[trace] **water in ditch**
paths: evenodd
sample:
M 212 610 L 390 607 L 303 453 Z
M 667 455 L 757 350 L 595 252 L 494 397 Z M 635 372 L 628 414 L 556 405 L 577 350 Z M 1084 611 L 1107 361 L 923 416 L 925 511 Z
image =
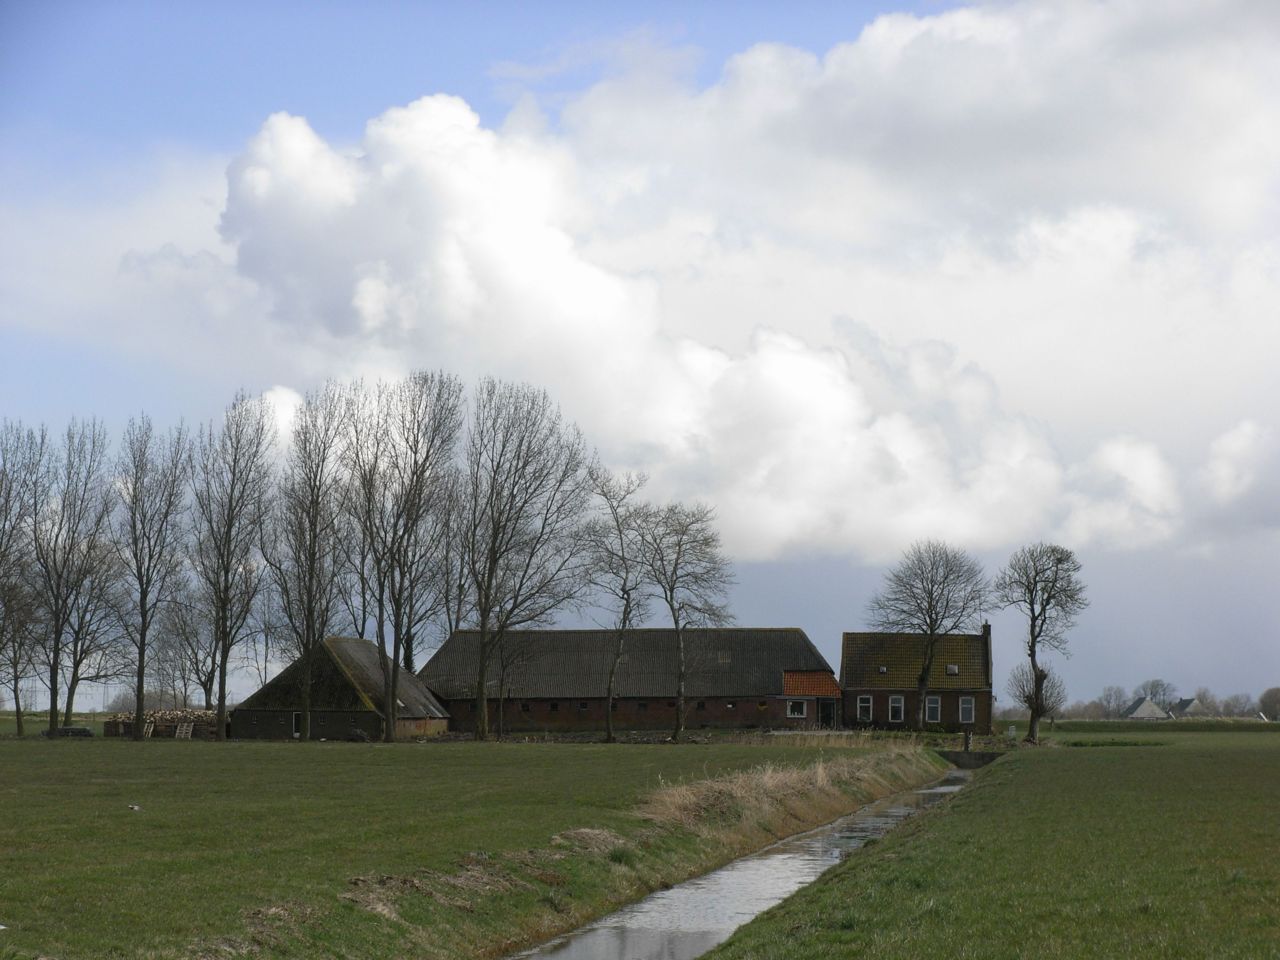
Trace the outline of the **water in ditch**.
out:
M 823 827 L 787 839 L 705 875 L 654 894 L 578 930 L 515 956 L 511 960 L 693 960 L 727 939 L 740 926 L 814 880 L 868 840 L 881 837 L 907 818 L 956 792 L 970 779 L 968 771 L 955 770 L 932 786 L 887 797 Z

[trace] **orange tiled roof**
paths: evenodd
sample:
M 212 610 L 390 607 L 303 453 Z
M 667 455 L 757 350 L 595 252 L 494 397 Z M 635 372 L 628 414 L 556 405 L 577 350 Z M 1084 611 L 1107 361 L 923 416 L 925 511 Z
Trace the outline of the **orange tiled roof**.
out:
M 795 696 L 840 697 L 840 689 L 833 674 L 825 671 L 784 671 L 784 696 Z

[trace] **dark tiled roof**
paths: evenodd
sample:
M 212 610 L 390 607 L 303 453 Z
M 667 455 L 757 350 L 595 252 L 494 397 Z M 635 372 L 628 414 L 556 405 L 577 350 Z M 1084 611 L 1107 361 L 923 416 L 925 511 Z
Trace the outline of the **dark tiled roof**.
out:
M 800 628 L 719 628 L 685 630 L 687 697 L 783 695 L 784 670 L 832 672 L 829 665 Z M 516 699 L 598 698 L 607 696 L 608 675 L 614 651 L 615 635 L 609 630 L 529 630 L 508 633 L 507 696 Z M 635 629 L 627 632 L 617 677 L 616 694 L 621 697 L 674 697 L 677 684 L 677 651 L 673 629 Z M 474 696 L 478 662 L 479 631 L 456 631 L 418 674 L 432 691 L 443 700 L 464 699 Z M 490 660 L 486 685 L 490 697 L 498 696 L 498 658 L 495 653 Z
M 1170 708 L 1170 713 L 1175 717 L 1198 716 L 1205 717 L 1210 716 L 1210 712 L 1194 697 L 1180 699 L 1177 704 Z
M 841 686 L 845 689 L 916 689 L 923 660 L 925 639 L 921 634 L 897 634 L 845 632 L 842 639 Z M 981 634 L 950 634 L 939 637 L 928 685 L 930 689 L 991 690 L 990 635 L 985 631 Z M 954 673 L 948 671 L 949 666 L 956 668 Z

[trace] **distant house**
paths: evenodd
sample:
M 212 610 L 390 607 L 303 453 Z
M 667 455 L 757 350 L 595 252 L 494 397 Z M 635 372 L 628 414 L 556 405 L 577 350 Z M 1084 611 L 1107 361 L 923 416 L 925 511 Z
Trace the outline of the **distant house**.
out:
M 918 681 L 924 658 L 924 638 L 919 634 L 845 632 L 842 639 L 841 679 L 844 725 L 849 727 L 870 726 L 889 728 L 912 728 L 919 705 Z M 991 732 L 993 702 L 990 625 L 985 623 L 980 634 L 950 634 L 939 638 L 925 696 L 925 723 L 953 731 L 969 729 L 982 733 Z
M 1209 710 L 1203 706 L 1196 697 L 1181 699 L 1169 709 L 1169 714 L 1175 719 L 1209 718 L 1213 716 Z
M 687 727 L 831 727 L 837 725 L 839 690 L 831 667 L 799 628 L 710 628 L 685 630 Z M 502 651 L 495 651 L 487 667 L 486 690 L 491 725 L 495 728 L 501 703 L 504 730 L 604 730 L 609 672 L 615 649 L 615 636 L 610 630 L 524 630 L 508 633 Z M 618 730 L 668 729 L 675 726 L 678 665 L 675 635 L 672 629 L 628 630 L 615 684 L 614 723 Z M 456 631 L 418 674 L 445 705 L 456 729 L 475 729 L 475 697 L 480 639 L 478 631 Z
M 1149 697 L 1143 696 L 1134 700 L 1120 715 L 1120 719 L 1139 720 L 1165 720 L 1170 719 L 1170 714 Z
M 385 718 L 382 708 L 384 682 L 383 665 L 390 662 L 372 641 L 356 638 L 327 637 L 313 655 L 310 723 L 310 739 L 342 740 L 358 737 L 382 739 Z M 301 660 L 296 661 L 233 710 L 230 720 L 231 737 L 247 739 L 288 739 L 301 737 L 303 673 Z M 396 738 L 435 735 L 448 730 L 448 713 L 415 675 L 401 670 L 397 692 L 398 703 Z

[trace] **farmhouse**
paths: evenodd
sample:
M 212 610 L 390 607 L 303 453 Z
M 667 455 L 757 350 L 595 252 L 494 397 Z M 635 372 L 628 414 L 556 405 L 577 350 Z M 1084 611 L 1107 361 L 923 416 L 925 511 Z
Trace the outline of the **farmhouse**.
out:
M 686 682 L 686 725 L 691 728 L 730 727 L 832 727 L 838 724 L 838 689 L 832 669 L 800 628 L 710 628 L 685 630 Z M 496 728 L 500 708 L 505 731 L 604 729 L 609 674 L 616 648 L 616 636 L 611 630 L 529 630 L 510 632 L 489 660 L 486 682 L 491 724 Z M 614 724 L 619 730 L 668 729 L 676 724 L 678 663 L 675 633 L 670 629 L 636 629 L 627 631 L 615 683 Z M 447 707 L 455 730 L 475 728 L 475 698 L 480 637 L 478 631 L 456 631 L 424 667 L 419 675 Z
M 1166 720 L 1171 718 L 1169 712 L 1162 708 L 1149 697 L 1141 696 L 1133 701 L 1120 715 L 1121 719 L 1142 720 Z
M 1181 699 L 1170 708 L 1169 713 L 1173 719 L 1183 719 L 1208 718 L 1212 716 L 1211 712 L 1195 697 Z
M 912 727 L 918 708 L 918 681 L 925 655 L 924 638 L 919 634 L 845 632 L 843 636 L 840 686 L 843 692 L 843 714 L 845 726 Z M 992 720 L 991 626 L 985 623 L 980 634 L 950 634 L 939 638 L 925 697 L 925 723 L 954 731 L 968 729 L 989 734 Z
M 382 704 L 384 684 L 383 668 L 390 662 L 372 642 L 358 638 L 327 637 L 313 655 L 310 721 L 310 739 L 340 740 L 361 737 L 381 739 L 384 727 Z M 231 737 L 247 739 L 287 739 L 301 737 L 303 663 L 298 659 L 236 708 L 230 718 Z M 436 735 L 448 730 L 448 714 L 421 681 L 410 672 L 399 672 L 396 737 Z

